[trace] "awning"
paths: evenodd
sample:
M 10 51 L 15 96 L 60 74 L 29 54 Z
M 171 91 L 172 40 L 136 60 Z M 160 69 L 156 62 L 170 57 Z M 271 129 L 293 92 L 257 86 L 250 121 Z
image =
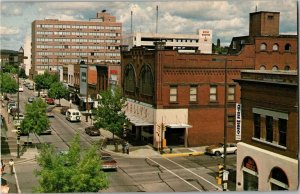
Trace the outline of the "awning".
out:
M 86 96 L 82 96 L 78 94 L 77 95 L 77 96 L 81 101 L 86 102 Z M 94 100 L 90 98 L 88 98 L 88 102 L 94 102 Z
M 130 122 L 136 126 L 153 126 L 154 124 L 144 120 L 143 118 L 138 117 L 134 115 L 129 114 L 127 115 L 126 115 Z
M 166 127 L 173 128 L 190 128 L 193 126 L 186 124 L 166 124 Z

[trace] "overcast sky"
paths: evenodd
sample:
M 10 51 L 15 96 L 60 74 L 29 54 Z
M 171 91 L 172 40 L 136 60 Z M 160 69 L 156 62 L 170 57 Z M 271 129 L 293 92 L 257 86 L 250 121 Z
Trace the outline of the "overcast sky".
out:
M 130 12 L 133 11 L 133 30 L 144 32 L 155 32 L 156 12 L 156 4 L 159 8 L 158 33 L 179 33 L 196 34 L 197 29 L 211 29 L 213 33 L 213 42 L 216 43 L 218 38 L 221 40 L 221 45 L 228 46 L 233 36 L 244 36 L 249 34 L 249 13 L 255 12 L 256 5 L 258 11 L 273 11 L 280 12 L 280 34 L 297 34 L 297 0 L 265 0 L 255 1 L 245 0 L 223 1 L 200 0 L 188 1 L 169 1 L 165 0 L 161 1 L 147 1 L 141 0 L 129 1 L 103 1 L 99 0 L 89 1 L 61 1 L 57 2 L 51 1 L 28 1 L 1 0 L 1 22 L 0 29 L 1 49 L 19 50 L 20 46 L 24 47 L 26 56 L 30 56 L 31 31 L 31 23 L 35 20 L 49 19 L 70 20 L 88 20 L 96 17 L 96 13 L 104 9 L 108 12 L 116 16 L 118 22 L 123 22 L 123 32 L 130 32 Z

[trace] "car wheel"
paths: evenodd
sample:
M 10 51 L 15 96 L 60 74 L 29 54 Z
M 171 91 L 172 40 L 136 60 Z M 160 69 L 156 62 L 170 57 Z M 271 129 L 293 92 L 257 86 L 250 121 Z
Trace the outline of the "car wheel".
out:
M 234 154 L 237 154 L 237 150 L 236 151 L 235 149 Z
M 222 154 L 218 151 L 216 151 L 215 154 L 216 156 L 220 156 Z

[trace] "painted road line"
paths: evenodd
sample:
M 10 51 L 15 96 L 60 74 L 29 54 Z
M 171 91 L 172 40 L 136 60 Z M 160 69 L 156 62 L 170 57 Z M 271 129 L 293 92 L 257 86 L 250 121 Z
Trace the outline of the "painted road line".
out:
M 13 169 L 16 182 L 18 193 L 21 193 L 21 190 L 20 189 L 18 180 L 16 170 L 14 166 L 13 165 Z
M 160 166 L 169 172 L 183 181 L 194 188 L 198 191 L 202 192 L 203 191 L 199 189 L 184 179 L 170 170 L 160 164 L 149 158 L 146 159 L 148 159 Z
M 218 186 L 207 180 L 199 175 L 195 173 L 189 169 L 188 169 L 181 165 L 173 161 L 168 158 L 164 158 L 167 160 L 179 166 L 184 169 L 185 169 L 191 173 L 205 181 L 210 184 L 214 187 L 218 189 L 219 190 L 221 190 Z
M 187 152 L 185 153 L 174 153 L 166 154 L 162 154 L 162 157 L 178 157 L 189 156 L 193 156 L 202 155 L 205 153 L 203 152 Z

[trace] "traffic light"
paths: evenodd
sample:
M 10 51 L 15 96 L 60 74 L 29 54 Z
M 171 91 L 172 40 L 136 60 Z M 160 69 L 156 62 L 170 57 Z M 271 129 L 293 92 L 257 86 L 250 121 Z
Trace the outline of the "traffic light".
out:
M 216 177 L 217 181 L 218 184 L 221 185 L 223 181 L 224 166 L 220 164 L 218 166 L 218 176 Z

